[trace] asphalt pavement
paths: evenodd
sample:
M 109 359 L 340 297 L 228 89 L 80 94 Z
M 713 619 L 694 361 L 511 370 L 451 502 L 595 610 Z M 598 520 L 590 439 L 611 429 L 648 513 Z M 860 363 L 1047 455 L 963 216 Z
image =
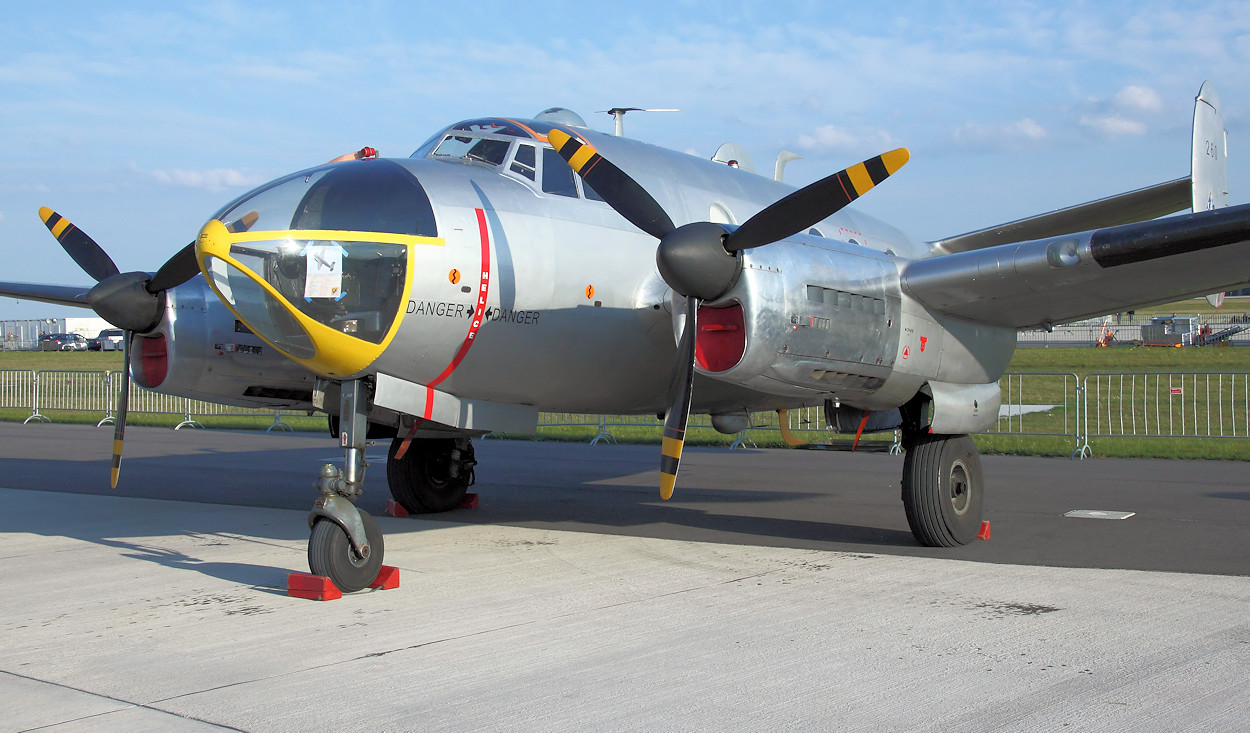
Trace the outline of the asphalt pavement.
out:
M 479 506 L 427 519 L 382 517 L 387 563 L 401 568 L 401 587 L 317 603 L 285 596 L 287 573 L 305 570 L 306 517 L 319 464 L 342 459 L 329 436 L 130 428 L 119 490 L 107 488 L 111 431 L 88 426 L 0 424 L 0 701 L 6 702 L 0 730 L 640 730 L 751 730 L 1242 729 L 1250 700 L 1250 494 L 1243 463 L 984 457 L 991 539 L 953 550 L 920 548 L 908 532 L 899 497 L 900 457 L 827 451 L 687 449 L 674 500 L 658 499 L 658 451 L 654 447 L 477 441 Z M 377 445 L 362 506 L 378 515 L 385 503 L 385 445 Z M 1074 510 L 1131 514 L 1127 519 L 1071 517 Z

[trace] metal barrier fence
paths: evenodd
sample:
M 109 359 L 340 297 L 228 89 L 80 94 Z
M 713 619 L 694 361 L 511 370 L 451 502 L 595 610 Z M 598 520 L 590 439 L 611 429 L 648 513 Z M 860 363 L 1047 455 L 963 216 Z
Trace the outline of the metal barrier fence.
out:
M 52 420 L 43 411 L 96 413 L 100 416 L 97 427 L 114 422 L 123 381 L 121 372 L 52 370 L 0 370 L 0 408 L 30 409 L 30 414 L 23 422 Z M 129 409 L 131 413 L 176 415 L 182 418 L 175 428 L 204 426 L 194 418 L 211 416 L 246 417 L 264 417 L 272 420 L 266 431 L 278 429 L 294 430 L 283 418 L 303 415 L 303 412 L 286 412 L 269 408 L 244 408 L 174 396 L 145 389 L 131 382 Z
M 0 408 L 14 408 L 32 411 L 31 415 L 23 421 L 27 422 L 37 414 L 36 401 L 35 372 L 31 370 L 0 370 Z
M 1081 378 L 1070 372 L 1005 373 L 1000 381 L 1002 402 L 998 419 L 986 435 L 1055 436 L 1074 442 L 1073 457 L 1091 455 L 1090 438 L 1162 437 L 1185 438 L 1250 438 L 1250 372 L 1098 373 Z M 120 372 L 50 370 L 0 370 L 0 408 L 30 410 L 24 421 L 51 419 L 42 411 L 72 411 L 99 414 L 99 426 L 114 421 L 122 380 Z M 196 417 L 262 417 L 272 420 L 266 431 L 292 428 L 283 418 L 302 416 L 304 412 L 236 407 L 153 392 L 132 384 L 130 412 L 180 416 L 176 429 L 202 426 Z M 754 446 L 750 431 L 779 431 L 815 444 L 832 437 L 822 408 L 812 407 L 786 411 L 783 426 L 777 413 L 752 413 L 750 430 L 738 433 L 730 448 Z M 634 427 L 658 432 L 664 423 L 654 416 L 541 413 L 538 427 L 583 427 L 595 432 L 589 443 L 616 443 L 614 431 Z M 712 428 L 708 415 L 691 415 L 688 428 Z
M 1074 442 L 1074 456 L 1080 452 L 1082 437 L 1081 433 L 1082 385 L 1080 378 L 1074 373 L 1046 372 L 1004 374 L 999 382 L 1002 399 L 998 420 L 988 434 L 1004 434 L 1038 436 L 1062 436 Z
M 1087 375 L 1084 382 L 1083 417 L 1083 451 L 1089 448 L 1089 437 L 1250 438 L 1250 372 L 1219 373 L 1177 372 L 1171 373 L 1139 373 L 1100 373 Z

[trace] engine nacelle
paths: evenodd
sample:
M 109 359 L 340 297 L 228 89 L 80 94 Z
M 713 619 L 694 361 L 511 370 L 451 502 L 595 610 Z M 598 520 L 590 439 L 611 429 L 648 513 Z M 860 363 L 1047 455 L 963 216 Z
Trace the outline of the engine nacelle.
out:
M 767 392 L 846 402 L 867 410 L 890 409 L 907 400 L 925 381 L 923 376 L 896 369 L 903 325 L 898 269 L 891 258 L 880 252 L 853 244 L 800 235 L 789 240 L 745 252 L 740 281 L 725 296 L 701 308 L 696 352 L 697 370 L 716 379 Z
M 152 331 L 133 337 L 132 374 L 138 384 L 159 392 L 243 407 L 312 409 L 313 374 L 270 347 L 240 323 L 210 289 L 202 278 L 195 279 L 166 292 L 166 308 L 162 319 Z

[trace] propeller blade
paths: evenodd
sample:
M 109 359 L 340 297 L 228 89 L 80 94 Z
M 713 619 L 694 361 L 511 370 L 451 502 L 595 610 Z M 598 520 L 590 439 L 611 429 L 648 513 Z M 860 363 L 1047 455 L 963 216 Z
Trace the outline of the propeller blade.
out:
M 89 275 L 98 282 L 119 273 L 117 266 L 99 245 L 89 236 L 66 219 L 47 207 L 41 207 L 39 213 L 41 220 L 73 260 Z
M 195 250 L 195 242 L 193 241 L 172 256 L 156 273 L 145 287 L 151 293 L 158 293 L 178 286 L 190 280 L 200 272 Z M 247 232 L 259 218 L 259 212 L 253 211 L 246 214 L 239 219 L 227 225 L 227 230 L 232 233 Z
M 638 228 L 658 239 L 662 239 L 675 229 L 671 219 L 651 195 L 629 176 L 600 154 L 593 146 L 575 139 L 560 129 L 552 129 L 548 134 L 548 139 L 556 150 L 582 179 L 588 184 L 616 211 Z
M 665 419 L 662 444 L 660 497 L 664 500 L 670 499 L 673 493 L 684 443 L 685 433 L 692 397 L 695 362 L 695 344 L 697 336 L 697 313 L 700 300 L 692 296 L 687 298 L 687 313 L 674 370 L 671 406 Z
M 191 242 L 172 256 L 156 273 L 144 288 L 149 292 L 156 293 L 173 288 L 188 281 L 200 272 L 195 252 L 195 242 Z
M 118 409 L 115 419 L 115 430 L 112 455 L 110 482 L 111 488 L 115 489 L 118 483 L 122 457 L 125 427 L 127 418 L 130 388 L 131 346 L 132 333 L 128 331 L 123 334 L 123 364 L 121 392 L 119 396 Z
M 735 252 L 760 246 L 781 240 L 806 229 L 841 209 L 886 179 L 909 161 L 909 151 L 905 148 L 899 148 L 857 164 L 796 191 L 758 212 L 730 234 L 725 243 L 725 250 Z

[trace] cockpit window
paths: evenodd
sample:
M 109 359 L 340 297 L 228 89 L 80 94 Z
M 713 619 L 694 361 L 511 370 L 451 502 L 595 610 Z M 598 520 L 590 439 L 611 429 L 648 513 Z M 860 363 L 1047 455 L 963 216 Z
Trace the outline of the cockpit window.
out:
M 535 147 L 529 144 L 519 144 L 514 154 L 513 161 L 510 167 L 510 171 L 525 177 L 531 181 L 536 181 L 536 169 L 537 165 Z
M 577 177 L 567 163 L 553 149 L 545 146 L 546 136 L 555 126 L 546 122 L 527 120 L 516 121 L 502 118 L 484 118 L 457 123 L 424 143 L 412 156 L 456 162 L 499 167 L 504 174 L 537 186 L 545 194 L 604 202 L 603 198 L 589 185 Z
M 511 145 L 509 141 L 450 134 L 442 140 L 433 152 L 433 157 L 455 158 L 470 162 L 480 163 L 495 166 L 502 164 Z
M 573 170 L 553 148 L 543 148 L 542 190 L 547 193 L 576 198 L 578 195 L 575 183 Z

